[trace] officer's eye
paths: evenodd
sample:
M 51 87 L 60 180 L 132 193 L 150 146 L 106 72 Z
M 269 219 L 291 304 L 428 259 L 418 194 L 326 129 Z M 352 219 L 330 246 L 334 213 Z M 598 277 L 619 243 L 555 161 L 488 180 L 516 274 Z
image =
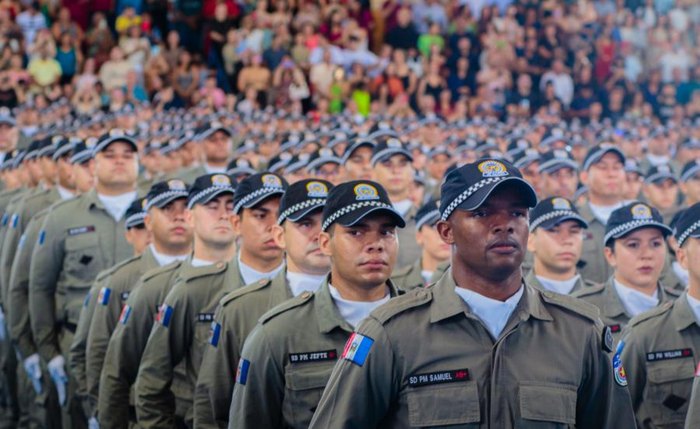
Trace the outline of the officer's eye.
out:
M 384 236 L 392 236 L 392 238 L 395 234 L 395 229 L 394 228 L 390 229 L 382 230 L 381 233 Z
M 663 246 L 663 241 L 659 240 L 653 240 L 651 244 L 653 248 L 658 248 Z

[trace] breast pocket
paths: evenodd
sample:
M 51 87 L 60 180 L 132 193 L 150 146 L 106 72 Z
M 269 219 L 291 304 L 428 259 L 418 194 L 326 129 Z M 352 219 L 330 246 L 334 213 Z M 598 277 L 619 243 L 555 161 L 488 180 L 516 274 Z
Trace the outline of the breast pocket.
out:
M 647 363 L 647 378 L 648 382 L 647 393 L 643 407 L 647 408 L 649 416 L 656 426 L 663 427 L 667 425 L 678 424 L 682 426 L 688 409 L 694 375 L 694 362 L 690 357 L 681 359 Z
M 66 253 L 64 267 L 65 274 L 70 278 L 72 284 L 79 285 L 89 285 L 95 278 L 100 270 L 104 269 L 104 262 L 99 244 L 99 236 L 94 233 L 88 233 L 66 238 L 65 249 Z
M 526 383 L 520 385 L 519 397 L 520 412 L 522 421 L 516 427 L 525 429 L 530 428 L 575 428 L 576 420 L 577 390 L 575 386 L 555 383 Z
M 418 387 L 407 393 L 408 419 L 411 427 L 441 427 L 445 426 L 467 428 L 477 428 L 481 420 L 478 390 L 476 382 L 469 382 L 451 386 Z
M 210 339 L 212 331 L 213 313 L 202 313 L 197 315 L 197 319 L 195 323 L 194 342 L 193 347 L 191 347 L 191 358 L 194 368 L 198 368 L 200 367 L 204 352 L 207 348 L 207 345 Z
M 320 401 L 324 389 L 330 377 L 335 362 L 327 362 L 317 364 L 311 363 L 292 366 L 285 374 L 285 396 L 283 402 L 283 413 L 287 422 L 294 428 L 305 428 L 309 426 L 312 417 Z

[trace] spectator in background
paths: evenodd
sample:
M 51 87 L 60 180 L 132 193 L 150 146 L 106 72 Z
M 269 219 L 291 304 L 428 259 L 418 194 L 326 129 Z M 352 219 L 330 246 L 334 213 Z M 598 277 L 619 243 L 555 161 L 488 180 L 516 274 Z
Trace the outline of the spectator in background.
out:
M 239 75 L 237 85 L 239 92 L 245 92 L 250 88 L 252 88 L 259 92 L 266 91 L 269 87 L 272 78 L 270 70 L 263 64 L 262 55 L 254 54 L 249 56 L 250 60 L 249 64 L 243 67 Z
M 198 86 L 198 79 L 196 71 L 193 67 L 191 60 L 191 56 L 189 52 L 183 50 L 180 54 L 177 65 L 173 72 L 172 80 L 173 88 L 177 97 L 181 100 L 184 105 L 189 105 L 190 101 Z
M 540 82 L 540 87 L 541 91 L 545 92 L 546 86 L 551 83 L 554 95 L 560 100 L 565 108 L 568 108 L 573 99 L 574 91 L 573 79 L 566 71 L 563 61 L 557 59 L 552 62 L 552 68 L 543 75 Z
M 235 27 L 235 22 L 229 15 L 228 5 L 224 2 L 216 5 L 213 19 L 208 22 L 208 31 L 207 35 L 209 44 L 209 64 L 218 68 L 223 64 L 222 59 L 222 49 L 226 42 L 226 36 L 229 30 Z
M 26 4 L 24 11 L 17 15 L 16 22 L 22 32 L 26 46 L 31 48 L 34 43 L 37 33 L 41 30 L 47 28 L 47 22 L 45 16 L 40 11 L 40 3 L 37 1 L 32 1 Z
M 126 34 L 127 31 L 133 26 L 140 26 L 142 21 L 141 16 L 138 15 L 136 9 L 131 6 L 126 6 L 116 20 L 115 27 L 116 32 L 120 35 Z
M 441 34 L 439 24 L 435 23 L 431 23 L 428 32 L 419 36 L 417 44 L 417 47 L 420 53 L 425 57 L 429 57 L 433 48 L 433 47 L 437 47 L 437 52 L 442 51 L 445 45 L 445 41 Z
M 429 26 L 434 23 L 439 25 L 441 31 L 446 31 L 448 23 L 447 20 L 447 15 L 443 4 L 437 0 L 418 0 L 413 3 L 413 20 L 419 33 L 427 33 L 429 30 Z
M 395 49 L 400 49 L 407 50 L 416 47 L 419 36 L 419 33 L 412 20 L 412 11 L 407 7 L 405 6 L 397 11 L 397 26 L 390 30 L 386 35 L 385 42 Z
M 144 102 L 148 100 L 148 95 L 144 87 L 139 82 L 139 76 L 133 69 L 127 73 L 126 80 L 126 84 L 123 89 L 125 94 L 126 99 L 133 105 L 139 104 Z
M 59 45 L 56 52 L 56 59 L 60 66 L 62 71 L 61 84 L 70 83 L 81 67 L 83 60 L 81 50 L 77 49 L 73 41 L 73 38 L 67 31 L 59 37 Z
M 77 23 L 71 20 L 70 9 L 63 7 L 59 9 L 57 19 L 51 27 L 51 32 L 53 37 L 56 41 L 60 40 L 63 34 L 68 34 L 76 47 L 80 48 L 84 40 L 85 36 L 83 31 Z
M 226 96 L 223 90 L 217 87 L 217 75 L 216 71 L 209 71 L 202 87 L 197 93 L 194 101 L 197 103 L 201 101 L 205 102 L 207 106 L 210 106 L 216 109 L 222 108 L 226 100 Z
M 32 59 L 28 65 L 27 69 L 32 78 L 33 82 L 40 87 L 44 88 L 52 85 L 58 82 L 62 74 L 61 65 L 51 56 L 48 48 L 44 48 L 39 51 L 37 56 Z
M 102 65 L 99 72 L 99 78 L 103 85 L 106 91 L 110 91 L 115 88 L 123 88 L 126 84 L 126 78 L 129 71 L 133 70 L 133 66 L 131 62 L 126 59 L 122 50 L 120 47 L 114 47 L 111 51 L 109 60 Z
M 106 61 L 109 59 L 110 53 L 115 43 L 111 32 L 108 26 L 106 16 L 101 13 L 96 13 L 92 18 L 92 26 L 88 31 L 86 36 L 87 50 L 87 57 L 94 58 L 98 68 Z

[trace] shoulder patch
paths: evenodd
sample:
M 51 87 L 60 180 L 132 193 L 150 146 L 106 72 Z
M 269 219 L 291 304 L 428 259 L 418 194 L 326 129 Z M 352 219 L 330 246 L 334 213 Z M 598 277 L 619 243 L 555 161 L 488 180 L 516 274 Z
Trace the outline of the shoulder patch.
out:
M 646 321 L 660 316 L 670 311 L 673 305 L 674 301 L 667 301 L 650 310 L 640 314 L 632 318 L 629 322 L 627 326 L 635 326 L 642 323 Z
M 407 310 L 424 305 L 432 301 L 432 290 L 427 288 L 417 288 L 397 297 L 393 298 L 383 305 L 371 312 L 371 316 L 375 318 L 382 324 L 386 322 L 395 316 Z
M 663 287 L 665 293 L 674 298 L 678 298 L 685 291 L 677 289 L 673 287 L 667 286 L 662 286 L 662 289 Z
M 235 290 L 227 294 L 220 300 L 219 305 L 223 307 L 239 298 L 252 292 L 257 291 L 263 289 L 267 287 L 272 283 L 271 279 L 266 279 L 259 281 Z
M 593 305 L 573 297 L 550 292 L 549 291 L 539 292 L 545 302 L 561 307 L 585 317 L 598 324 L 600 316 L 600 312 L 598 308 Z
M 596 284 L 588 281 L 584 281 L 588 287 L 581 289 L 570 296 L 578 298 L 592 295 L 600 293 L 605 289 L 605 284 Z
M 142 275 L 141 280 L 143 282 L 147 281 L 155 277 L 166 273 L 170 273 L 173 271 L 178 269 L 182 263 L 182 261 L 176 261 L 165 266 L 157 267 L 147 271 Z
M 264 314 L 260 317 L 259 322 L 262 324 L 266 323 L 270 320 L 279 315 L 287 311 L 305 304 L 311 301 L 314 296 L 314 294 L 310 292 L 304 292 L 298 296 L 288 300 L 270 310 Z

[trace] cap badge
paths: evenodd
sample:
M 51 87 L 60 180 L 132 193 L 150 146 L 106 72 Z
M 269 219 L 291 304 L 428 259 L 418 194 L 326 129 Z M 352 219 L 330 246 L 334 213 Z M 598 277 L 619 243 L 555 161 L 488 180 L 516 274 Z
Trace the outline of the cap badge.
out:
M 643 204 L 637 204 L 632 207 L 631 210 L 632 215 L 635 220 L 647 220 L 652 219 L 652 214 L 651 209 L 647 206 Z
M 170 190 L 186 190 L 186 186 L 184 182 L 181 180 L 172 180 L 168 181 L 168 186 Z
M 379 200 L 378 190 L 373 186 L 368 184 L 359 184 L 354 187 L 354 192 L 357 200 L 363 201 L 366 200 Z
M 93 148 L 96 144 L 98 139 L 94 137 L 91 137 L 85 140 L 85 144 L 87 148 Z
M 554 150 L 553 153 L 554 157 L 558 159 L 567 159 L 569 158 L 568 154 L 569 153 L 564 150 Z
M 392 148 L 401 148 L 402 146 L 401 141 L 395 138 L 392 138 L 387 140 L 387 147 Z
M 123 130 L 121 129 L 113 129 L 109 131 L 109 136 L 113 138 L 126 136 Z
M 229 177 L 225 175 L 219 174 L 212 176 L 211 181 L 213 186 L 229 186 L 231 185 L 231 181 Z
M 326 185 L 320 182 L 313 181 L 306 184 L 307 193 L 308 197 L 315 198 L 326 198 L 328 194 L 328 190 Z
M 263 186 L 268 187 L 276 187 L 281 188 L 282 186 L 281 180 L 277 176 L 269 174 L 267 174 L 262 176 L 262 180 Z
M 552 202 L 552 205 L 553 209 L 558 210 L 571 210 L 571 206 L 568 200 L 567 200 L 563 198 L 553 198 L 551 202 Z
M 480 163 L 477 168 L 482 173 L 482 177 L 497 177 L 508 176 L 509 174 L 506 167 L 503 163 L 492 160 L 488 160 Z

